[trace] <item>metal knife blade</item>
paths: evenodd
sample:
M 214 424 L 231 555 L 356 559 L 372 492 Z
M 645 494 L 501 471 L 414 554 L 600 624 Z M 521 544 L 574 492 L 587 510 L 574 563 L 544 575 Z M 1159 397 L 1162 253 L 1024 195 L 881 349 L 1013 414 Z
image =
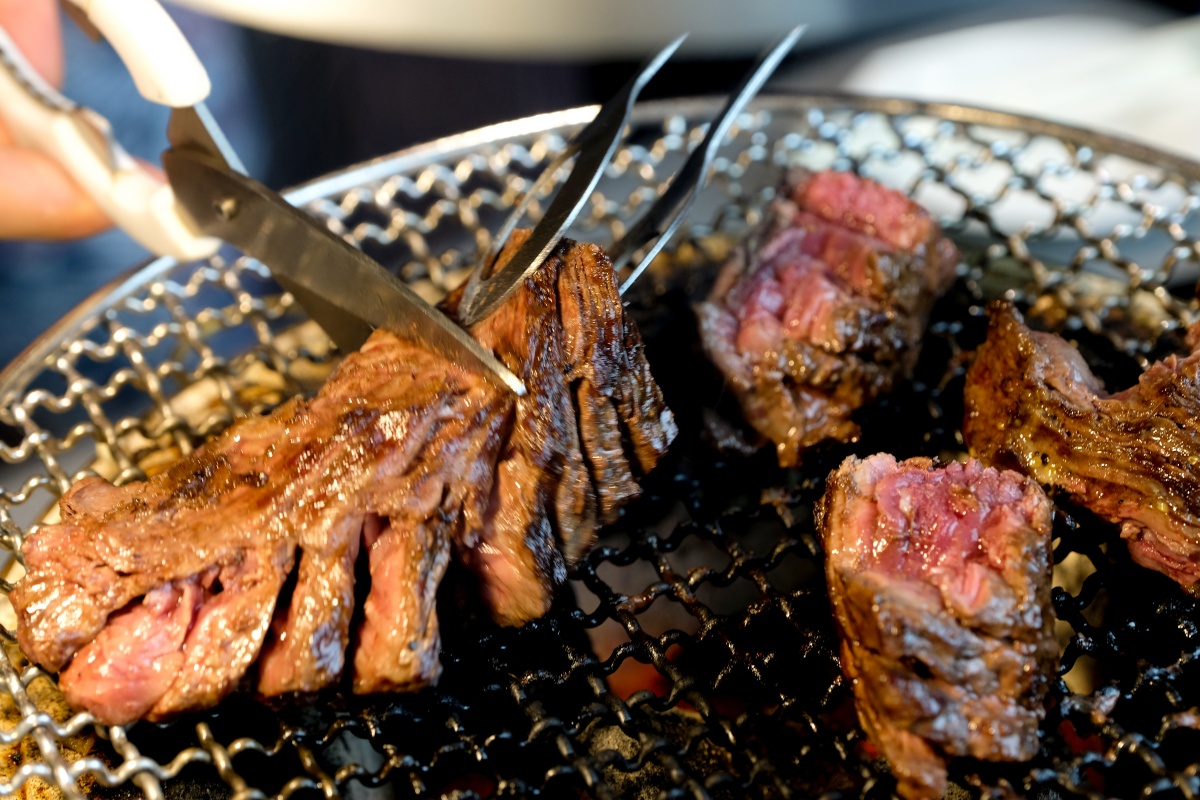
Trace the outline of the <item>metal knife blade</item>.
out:
M 206 125 L 202 109 L 188 108 L 174 110 L 167 134 L 173 146 L 163 154 L 162 162 L 177 198 L 201 231 L 229 243 L 264 263 L 282 286 L 293 294 L 345 353 L 355 351 L 377 327 L 418 339 L 453 361 L 477 368 L 520 396 L 526 392 L 522 381 L 452 320 L 415 294 L 405 283 L 274 192 L 233 168 L 222 149 L 231 154 L 217 128 Z

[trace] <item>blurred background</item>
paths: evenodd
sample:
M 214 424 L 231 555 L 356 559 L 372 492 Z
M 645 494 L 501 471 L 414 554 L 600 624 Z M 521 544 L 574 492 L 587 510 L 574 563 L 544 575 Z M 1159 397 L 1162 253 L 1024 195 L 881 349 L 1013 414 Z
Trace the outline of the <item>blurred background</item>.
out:
M 846 0 L 832 4 L 809 0 L 613 0 L 599 4 L 544 0 L 416 2 L 412 0 L 181 0 L 168 6 L 214 79 L 210 106 L 253 176 L 278 189 L 439 136 L 531 114 L 603 101 L 623 83 L 643 56 L 687 29 L 692 38 L 643 93 L 644 98 L 723 92 L 731 88 L 760 48 L 799 21 L 809 22 L 809 33 L 770 85 L 778 90 L 851 92 L 957 102 L 1037 115 L 1115 133 L 1200 160 L 1200 19 L 1196 2 L 1046 0 L 991 3 L 980 0 Z M 48 326 L 107 281 L 148 258 L 148 254 L 117 230 L 76 243 L 0 242 L 0 366 L 7 363 Z M 110 47 L 92 42 L 67 21 L 65 94 L 94 108 L 110 120 L 119 139 L 133 154 L 154 162 L 165 145 L 166 111 L 142 101 Z

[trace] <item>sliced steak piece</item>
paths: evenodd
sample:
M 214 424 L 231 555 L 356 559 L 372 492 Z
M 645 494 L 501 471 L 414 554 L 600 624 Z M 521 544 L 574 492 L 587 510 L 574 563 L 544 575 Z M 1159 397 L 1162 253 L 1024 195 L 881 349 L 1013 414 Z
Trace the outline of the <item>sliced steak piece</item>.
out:
M 21 616 L 18 637 L 27 655 L 48 669 L 61 670 L 78 648 L 92 640 L 112 614 L 148 592 L 173 581 L 185 580 L 214 568 L 232 567 L 245 562 L 252 552 L 284 574 L 289 569 L 292 547 L 285 516 L 258 504 L 261 488 L 273 486 L 282 495 L 285 483 L 282 469 L 274 480 L 261 470 L 261 452 L 269 445 L 259 437 L 259 420 L 250 420 L 242 432 L 218 439 L 211 447 L 183 459 L 171 469 L 148 482 L 106 491 L 112 501 L 101 507 L 79 500 L 96 496 L 97 478 L 84 479 L 63 496 L 63 522 L 42 528 L 26 541 L 23 549 L 28 573 L 10 595 Z M 280 410 L 281 417 L 294 417 L 296 406 L 291 403 Z M 295 418 L 300 434 L 306 422 Z M 213 525 L 217 517 L 227 524 Z
M 495 476 L 482 525 L 464 551 L 464 560 L 479 578 L 481 595 L 499 622 L 514 626 L 543 615 L 549 609 L 553 587 L 565 580 L 565 560 L 555 543 L 579 539 L 588 544 L 596 529 L 595 492 L 584 471 L 577 418 L 566 377 L 571 367 L 567 359 L 567 336 L 558 307 L 558 283 L 583 276 L 568 275 L 570 247 L 560 247 L 527 281 L 525 288 L 470 331 L 472 335 L 501 358 L 524 382 L 528 392 L 516 401 L 516 415 L 494 469 Z M 503 263 L 528 235 L 523 231 L 515 234 L 496 263 Z M 579 497 L 579 508 L 565 503 L 566 518 L 558 519 L 560 491 Z M 445 308 L 452 315 L 461 299 L 461 292 L 448 297 Z
M 520 624 L 544 614 L 550 605 L 552 587 L 565 580 L 565 564 L 574 562 L 594 542 L 596 525 L 614 520 L 618 508 L 640 492 L 633 478 L 653 468 L 677 433 L 675 421 L 650 373 L 636 325 L 625 316 L 611 262 L 601 247 L 564 240 L 519 292 L 492 315 L 472 328 L 472 335 L 501 358 L 524 381 L 529 393 L 516 401 L 516 413 L 499 462 L 483 526 L 464 552 L 464 560 L 479 578 L 481 592 L 496 619 L 504 624 Z M 515 231 L 496 263 L 504 264 L 528 237 L 528 231 Z M 461 290 L 448 297 L 444 308 L 452 315 L 463 297 Z
M 151 480 L 115 489 L 88 479 L 65 495 L 63 523 L 40 529 L 24 546 L 28 573 L 11 594 L 19 619 L 18 635 L 25 653 L 47 668 L 64 670 L 64 683 L 77 685 L 72 700 L 108 724 L 131 721 L 110 716 L 104 681 L 73 680 L 71 674 L 87 663 L 70 657 L 104 630 L 105 653 L 151 656 L 135 625 L 106 628 L 111 616 L 164 586 L 198 580 L 204 589 L 179 648 L 178 668 L 165 691 L 143 715 L 152 720 L 215 704 L 235 686 L 260 653 L 280 592 L 300 553 L 301 564 L 286 614 L 282 608 L 262 666 L 261 687 L 265 692 L 316 690 L 340 677 L 342 655 L 348 635 L 354 554 L 378 471 L 404 472 L 444 420 L 459 419 L 458 400 L 471 394 L 453 389 L 484 383 L 388 333 L 377 333 L 362 353 L 351 354 L 314 400 L 289 402 L 268 416 L 246 419 Z M 422 376 L 435 369 L 446 378 L 435 384 L 396 366 L 412 365 Z M 128 663 L 107 673 L 136 675 L 141 668 Z
M 434 683 L 441 672 L 438 657 L 440 639 L 435 604 L 437 589 L 447 567 L 453 542 L 466 539 L 483 524 L 486 504 L 492 491 L 496 461 L 515 411 L 513 395 L 474 375 L 468 381 L 442 379 L 446 366 L 441 358 L 428 353 L 399 360 L 385 342 L 368 341 L 359 353 L 364 357 L 351 379 L 369 387 L 374 370 L 402 375 L 410 402 L 428 405 L 430 393 L 447 395 L 431 434 L 415 439 L 413 450 L 379 462 L 359 502 L 368 512 L 362 533 L 371 580 L 353 658 L 353 687 L 356 692 L 414 690 Z M 362 396 L 373 396 L 367 388 Z
M 299 561 L 295 574 L 296 580 L 289 602 L 276 608 L 276 615 L 258 663 L 258 692 L 265 696 L 316 691 L 335 682 L 342 673 L 355 601 L 354 569 L 359 550 L 363 521 L 363 514 L 350 513 L 326 530 L 306 529 L 300 533 Z
M 364 605 L 364 616 L 354 660 L 354 691 L 360 693 L 418 689 L 436 682 L 441 670 L 438 655 L 440 641 L 435 603 L 437 590 L 449 562 L 450 546 L 447 532 L 436 522 L 395 528 L 374 517 L 368 524 L 364 537 L 369 556 L 372 587 Z
M 477 570 L 482 594 L 501 623 L 520 624 L 544 613 L 568 563 L 590 547 L 596 528 L 637 492 L 633 471 L 651 469 L 676 432 L 648 369 L 636 330 L 624 316 L 609 260 L 599 248 L 565 242 L 498 312 L 471 331 L 521 376 L 530 392 L 520 400 L 488 380 L 387 331 L 376 331 L 359 352 L 348 355 L 314 399 L 290 401 L 267 416 L 245 419 L 149 481 L 117 488 L 97 478 L 81 481 L 61 499 L 62 522 L 39 529 L 23 545 L 28 572 L 12 593 L 21 647 L 32 660 L 61 674 L 72 701 L 106 723 L 154 720 L 213 705 L 236 686 L 258 658 L 257 688 L 263 695 L 316 691 L 340 679 L 353 646 L 354 688 L 362 692 L 420 688 L 439 676 L 436 589 L 454 553 Z M 363 547 L 371 579 L 359 631 L 353 630 L 355 564 Z M 501 256 L 507 260 L 527 234 L 518 233 Z
M 1200 593 L 1200 474 L 1195 466 L 1200 455 L 1200 324 L 1189 330 L 1187 341 L 1193 352 L 1185 357 L 1171 356 L 1148 367 L 1135 386 L 1109 396 L 1076 349 L 1056 335 L 1031 331 L 1010 303 L 989 306 L 990 326 L 986 342 L 980 347 L 966 380 L 964 439 L 973 454 L 988 463 L 1019 470 L 1046 485 L 1066 492 L 1077 502 L 1099 516 L 1119 525 L 1135 562 L 1168 575 L 1193 593 Z
M 1044 715 L 1043 699 L 1058 658 L 1050 600 L 1052 506 L 1038 485 L 1017 473 L 986 468 L 976 461 L 939 466 L 923 457 L 897 463 L 891 455 L 879 454 L 866 459 L 849 458 L 830 477 L 817 513 L 824 544 L 829 593 L 842 637 L 843 670 L 852 684 L 860 722 L 898 777 L 900 793 L 910 800 L 942 797 L 946 784 L 945 756 L 965 756 L 993 760 L 1026 760 L 1038 752 L 1038 726 Z
M 221 567 L 214 578 L 202 578 L 205 595 L 191 622 L 191 627 L 181 649 L 184 661 L 171 685 L 146 716 L 150 719 L 166 719 L 188 710 L 211 707 L 232 691 L 257 657 L 270 622 L 275 603 L 287 575 L 278 558 L 270 563 L 258 553 L 250 550 L 242 562 Z
M 853 440 L 860 431 L 851 414 L 912 374 L 931 307 L 953 281 L 959 254 L 925 210 L 906 196 L 849 173 L 795 173 L 770 210 L 764 227 L 739 248 L 724 266 L 707 301 L 697 306 L 702 346 L 737 395 L 745 420 L 775 445 L 781 466 L 798 466 L 804 450 L 826 439 Z
M 183 646 L 203 593 L 198 577 L 167 584 L 150 592 L 140 601 L 114 614 L 105 628 L 77 654 L 70 667 L 60 677 L 59 685 L 71 706 L 89 708 L 99 718 L 116 722 L 132 721 L 145 716 L 169 690 L 184 664 Z

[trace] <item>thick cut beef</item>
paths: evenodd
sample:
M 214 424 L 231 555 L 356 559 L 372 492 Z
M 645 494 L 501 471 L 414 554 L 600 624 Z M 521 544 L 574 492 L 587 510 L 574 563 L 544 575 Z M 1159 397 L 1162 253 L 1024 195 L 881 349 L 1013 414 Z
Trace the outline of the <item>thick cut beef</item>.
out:
M 991 328 L 968 373 L 965 392 L 964 438 L 972 453 L 989 463 L 1020 470 L 1043 484 L 1067 492 L 1078 503 L 1119 526 L 1135 562 L 1164 573 L 1194 593 L 1200 592 L 1200 474 L 1196 466 L 1200 451 L 1200 324 L 1189 330 L 1187 341 L 1193 352 L 1185 357 L 1171 356 L 1150 366 L 1133 387 L 1109 396 L 1077 351 L 1057 335 L 1031 331 L 1011 304 L 997 303 L 989 308 Z
M 112 720 L 131 720 L 147 715 L 172 686 L 184 663 L 183 648 L 203 591 L 198 577 L 172 583 L 149 591 L 142 600 L 112 615 L 106 627 L 77 653 L 70 669 L 61 676 L 60 687 L 68 701 L 77 706 L 86 705 L 81 701 L 91 697 L 104 703 L 100 707 L 96 702 L 85 703 L 99 717 Z
M 301 532 L 295 586 L 286 605 L 276 605 L 276 615 L 259 661 L 258 691 L 267 696 L 306 691 L 333 683 L 341 673 L 347 633 L 355 605 L 354 588 L 354 572 L 363 526 L 363 515 L 349 513 L 318 537 L 308 530 Z
M 624 316 L 610 263 L 600 248 L 565 242 L 496 314 L 474 327 L 471 333 L 522 377 L 529 391 L 523 399 L 395 334 L 377 330 L 359 352 L 348 355 L 314 399 L 290 401 L 267 416 L 245 419 L 150 480 L 117 488 L 96 477 L 79 482 L 61 499 L 62 522 L 39 529 L 23 546 L 28 572 L 12 593 L 21 646 L 33 661 L 58 672 L 67 698 L 108 724 L 159 718 L 213 705 L 234 688 L 257 660 L 257 690 L 264 695 L 316 691 L 341 679 L 350 649 L 354 689 L 361 692 L 420 688 L 439 676 L 436 590 L 451 557 L 460 557 L 479 574 L 481 594 L 502 623 L 521 624 L 545 612 L 566 563 L 590 547 L 597 527 L 638 491 L 634 473 L 652 468 L 674 435 L 674 423 L 648 370 L 636 329 Z M 356 606 L 355 574 L 361 551 L 370 577 L 358 630 L 350 630 Z M 527 234 L 517 233 L 500 258 L 507 259 Z
M 610 260 L 599 246 L 567 242 L 526 283 L 525 288 L 470 331 L 522 378 L 529 392 L 516 401 L 515 421 L 502 449 L 484 525 L 472 528 L 465 559 L 480 580 L 481 591 L 498 621 L 518 625 L 545 613 L 550 605 L 550 586 L 565 579 L 564 558 L 572 562 L 592 545 L 597 525 L 614 521 L 619 507 L 640 492 L 634 478 L 655 466 L 678 431 L 651 374 L 637 326 L 624 313 Z M 502 264 L 529 235 L 520 230 L 513 235 L 497 263 Z M 462 296 L 461 290 L 448 298 L 444 306 L 452 316 Z
M 372 517 L 364 531 L 364 544 L 368 548 L 372 590 L 365 601 L 364 616 L 354 660 L 354 690 L 359 693 L 416 689 L 435 680 L 440 675 L 438 622 L 435 607 L 437 588 L 448 564 L 450 545 L 447 533 L 436 523 L 417 522 L 412 528 L 384 523 L 377 517 Z
M 901 794 L 910 799 L 942 797 L 946 782 L 945 755 L 994 760 L 1025 760 L 1037 753 L 1043 698 L 1058 656 L 1050 603 L 1052 506 L 1038 485 L 1017 473 L 986 468 L 976 461 L 941 467 L 922 457 L 897 463 L 891 455 L 881 454 L 862 460 L 850 457 L 831 475 L 817 512 L 825 549 L 829 592 L 842 637 L 843 670 L 852 683 L 860 722 L 898 777 Z
M 416 506 L 436 524 L 450 525 L 467 500 L 482 504 L 491 484 L 470 486 L 458 476 L 468 474 L 467 461 L 499 447 L 489 412 L 502 417 L 512 402 L 486 382 L 387 332 L 377 332 L 360 352 L 350 355 L 312 401 L 293 400 L 266 417 L 245 419 L 150 481 L 114 489 L 95 478 L 80 483 L 63 497 L 63 522 L 40 529 L 24 546 L 28 573 L 11 595 L 19 616 L 18 636 L 27 655 L 49 669 L 63 669 L 62 682 L 68 700 L 107 722 L 126 722 L 140 715 L 157 720 L 188 709 L 210 706 L 235 687 L 262 650 L 259 687 L 265 694 L 316 690 L 340 678 L 350 634 L 355 557 L 366 513 L 402 518 Z M 183 633 L 179 657 L 161 658 L 162 634 L 148 640 L 138 635 L 151 615 L 171 619 Z M 396 626 L 432 608 L 403 602 L 404 590 L 388 593 L 383 581 L 370 592 L 398 602 L 388 611 Z M 436 637 L 432 657 L 412 662 L 403 646 L 375 654 L 380 662 L 436 666 Z M 390 556 L 420 561 L 423 541 L 405 534 Z M 137 660 L 160 661 L 156 681 L 141 682 Z M 296 579 L 287 603 L 276 603 L 292 570 Z M 463 419 L 486 421 L 461 442 Z M 419 685 L 435 677 L 430 671 L 408 675 L 408 684 Z M 356 681 L 374 682 L 372 675 L 355 675 Z M 118 708 L 109 701 L 126 695 Z
M 932 304 L 951 285 L 958 260 L 957 251 L 926 212 L 906 196 L 849 173 L 796 173 L 770 210 L 764 228 L 737 249 L 722 270 L 708 300 L 697 307 L 702 345 L 736 393 L 747 421 L 775 445 L 781 466 L 797 466 L 804 450 L 826 439 L 851 440 L 859 433 L 851 413 L 886 392 L 912 372 Z

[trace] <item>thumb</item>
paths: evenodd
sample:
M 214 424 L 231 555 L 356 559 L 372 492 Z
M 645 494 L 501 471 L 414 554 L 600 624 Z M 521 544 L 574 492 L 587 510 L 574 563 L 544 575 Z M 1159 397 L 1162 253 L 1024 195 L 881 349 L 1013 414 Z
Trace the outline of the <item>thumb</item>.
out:
M 63 239 L 82 237 L 101 231 L 111 225 L 99 208 L 83 193 L 57 163 L 41 153 L 13 146 L 4 126 L 0 124 L 0 206 L 0 238 Z M 59 11 L 54 0 L 0 0 L 0 23 L 35 69 L 52 85 L 61 85 L 63 74 L 63 55 Z

